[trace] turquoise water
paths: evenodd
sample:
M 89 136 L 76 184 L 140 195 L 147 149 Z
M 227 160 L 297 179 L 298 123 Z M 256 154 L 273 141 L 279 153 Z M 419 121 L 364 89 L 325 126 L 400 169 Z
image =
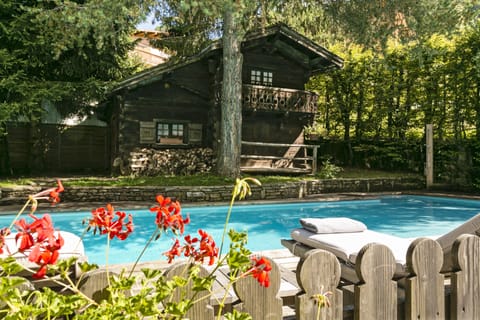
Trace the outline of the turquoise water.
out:
M 249 239 L 247 247 L 252 251 L 256 251 L 282 248 L 280 238 L 289 238 L 290 230 L 299 226 L 299 219 L 303 217 L 349 217 L 364 222 L 369 229 L 407 238 L 428 235 L 443 234 L 480 212 L 480 201 L 448 198 L 417 196 L 389 196 L 373 200 L 333 201 L 323 202 L 304 202 L 281 204 L 236 205 L 233 210 L 229 227 L 239 231 L 247 231 Z M 134 262 L 155 228 L 155 215 L 147 210 L 125 210 L 133 215 L 135 230 L 125 242 L 114 239 L 111 244 L 108 264 Z M 212 235 L 219 246 L 228 207 L 224 206 L 208 206 L 182 208 L 184 214 L 190 214 L 191 224 L 186 226 L 185 234 L 196 234 L 199 227 Z M 73 212 L 69 213 L 51 213 L 56 228 L 82 235 L 84 228 L 82 220 L 89 217 L 90 212 Z M 98 235 L 94 236 L 90 233 L 84 237 L 84 243 L 89 261 L 100 265 L 105 264 L 106 237 Z M 147 250 L 141 261 L 149 261 L 165 259 L 161 254 L 169 249 L 172 243 L 172 234 L 166 234 L 152 244 Z M 8 226 L 13 216 L 0 216 L 0 227 Z

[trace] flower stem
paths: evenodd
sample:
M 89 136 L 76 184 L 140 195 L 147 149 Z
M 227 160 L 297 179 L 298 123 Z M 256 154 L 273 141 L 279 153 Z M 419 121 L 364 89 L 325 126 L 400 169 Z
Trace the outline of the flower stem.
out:
M 157 227 L 154 231 L 149 239 L 143 248 L 141 252 L 138 256 L 129 273 L 128 277 L 131 277 L 135 269 L 141 258 L 150 244 L 152 242 L 159 232 L 159 228 Z
M 98 305 L 98 303 L 89 297 L 84 294 L 83 292 L 78 289 L 78 286 L 73 283 L 70 277 L 66 274 L 62 274 L 62 278 L 66 280 L 69 283 L 67 283 L 60 281 L 54 277 L 47 276 L 47 279 L 62 287 L 82 296 L 85 299 L 91 304 L 96 305 Z M 22 265 L 23 268 L 30 273 L 34 273 L 36 272 L 32 269 L 26 266 Z
M 224 226 L 223 234 L 222 235 L 220 248 L 219 253 L 220 257 L 222 255 L 222 251 L 226 234 L 227 232 L 227 228 L 231 214 L 233 206 L 235 199 L 235 194 L 233 194 L 230 202 L 228 210 L 227 215 Z
M 109 288 L 110 286 L 109 267 L 108 264 L 109 253 L 110 243 L 110 231 L 107 235 L 107 239 L 106 256 L 106 263 L 105 267 L 107 276 L 107 282 Z
M 230 276 L 230 280 L 227 285 L 225 289 L 225 292 L 222 298 L 221 302 L 219 302 L 219 305 L 217 315 L 217 320 L 221 320 L 222 313 L 223 307 L 224 309 L 226 299 L 230 290 L 233 286 L 233 285 L 238 279 L 235 272 L 235 274 L 234 274 Z
M 15 222 L 22 214 L 31 202 L 31 198 L 29 196 L 29 198 L 24 205 L 21 210 L 20 210 L 12 221 L 8 229 L 11 229 L 13 226 Z

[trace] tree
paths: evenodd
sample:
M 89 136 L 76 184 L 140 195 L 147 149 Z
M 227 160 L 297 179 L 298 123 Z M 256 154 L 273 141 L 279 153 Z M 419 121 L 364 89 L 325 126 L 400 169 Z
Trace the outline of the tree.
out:
M 129 0 L 119 1 L 62 1 L 58 0 L 46 1 L 25 1 L 5 0 L 0 3 L 0 87 L 0 135 L 5 135 L 6 123 L 22 118 L 29 121 L 34 129 L 42 114 L 46 103 L 54 103 L 59 111 L 64 115 L 86 111 L 106 93 L 109 85 L 134 71 L 136 67 L 129 65 L 127 53 L 133 46 L 130 36 L 136 24 L 142 17 L 142 8 L 135 2 Z M 32 145 L 38 145 L 33 137 Z M 7 154 L 0 148 L 0 153 Z M 3 164 L 9 159 L 3 159 Z
M 217 1 L 212 0 L 199 2 L 192 0 L 184 0 L 182 1 L 163 1 L 150 3 L 158 18 L 162 20 L 165 25 L 169 25 L 168 30 L 184 30 L 189 25 L 188 32 L 183 34 L 193 40 L 189 43 L 198 44 L 206 43 L 213 34 L 208 34 L 208 31 L 216 30 L 217 25 L 221 25 L 222 29 L 223 59 L 223 74 L 221 107 L 220 140 L 217 155 L 217 173 L 223 176 L 232 177 L 240 177 L 240 164 L 242 116 L 241 96 L 242 92 L 242 62 L 241 43 L 246 33 L 252 24 L 252 18 L 258 14 L 259 6 L 255 0 Z M 197 21 L 210 22 L 206 24 L 200 25 L 198 29 L 191 29 L 191 20 L 193 16 Z M 173 19 L 172 14 L 185 18 L 183 21 Z M 187 37 L 181 39 L 183 44 Z
M 422 41 L 436 33 L 445 34 L 451 34 L 474 21 L 478 14 L 478 6 L 474 1 L 466 0 L 425 0 L 421 1 L 411 0 L 390 0 L 374 1 L 352 0 L 344 1 L 327 1 L 324 6 L 326 19 L 330 20 L 328 24 L 338 30 L 337 40 L 343 40 L 349 43 L 361 44 L 368 48 L 375 48 L 380 52 L 386 48 L 389 39 L 394 38 L 401 43 L 406 43 L 413 40 Z

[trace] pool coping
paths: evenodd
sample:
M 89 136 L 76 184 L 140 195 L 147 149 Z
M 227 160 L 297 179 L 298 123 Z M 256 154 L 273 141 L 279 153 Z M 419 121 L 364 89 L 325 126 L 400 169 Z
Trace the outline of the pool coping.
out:
M 450 197 L 475 200 L 480 200 L 480 195 L 451 192 L 445 192 L 422 190 L 415 190 L 411 191 L 370 192 L 351 192 L 331 193 L 310 195 L 302 198 L 270 199 L 272 200 L 249 200 L 247 196 L 246 200 L 236 201 L 234 205 L 264 204 L 283 203 L 331 201 L 376 199 L 382 196 L 395 195 L 412 195 L 446 197 Z M 107 203 L 103 202 L 61 202 L 53 206 L 48 203 L 43 202 L 39 202 L 36 212 L 51 212 L 49 213 L 64 211 L 89 211 L 96 208 L 105 207 Z M 136 201 L 116 201 L 111 203 L 115 208 L 122 211 L 147 209 L 154 205 L 154 202 Z M 203 206 L 227 206 L 230 202 L 221 201 L 217 202 L 181 202 L 183 208 Z M 0 215 L 15 214 L 21 209 L 23 205 L 15 204 L 0 205 Z

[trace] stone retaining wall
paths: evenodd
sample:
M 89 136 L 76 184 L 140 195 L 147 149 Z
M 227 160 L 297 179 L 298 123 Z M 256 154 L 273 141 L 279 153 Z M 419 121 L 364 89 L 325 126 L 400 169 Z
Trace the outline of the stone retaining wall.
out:
M 260 186 L 252 185 L 252 194 L 247 200 L 272 200 L 292 198 L 302 198 L 318 194 L 350 192 L 384 192 L 408 190 L 419 190 L 425 188 L 424 180 L 419 178 L 397 178 L 395 179 L 345 179 L 323 180 L 308 180 L 297 182 L 274 184 L 268 184 Z M 227 202 L 231 199 L 232 185 L 222 186 L 179 187 L 68 187 L 62 195 L 62 201 L 77 202 L 100 202 L 135 201 L 152 202 L 157 194 L 176 198 L 185 203 L 192 202 Z M 0 204 L 24 203 L 29 195 L 40 191 L 40 187 L 21 187 L 17 188 L 6 188 L 0 189 Z

